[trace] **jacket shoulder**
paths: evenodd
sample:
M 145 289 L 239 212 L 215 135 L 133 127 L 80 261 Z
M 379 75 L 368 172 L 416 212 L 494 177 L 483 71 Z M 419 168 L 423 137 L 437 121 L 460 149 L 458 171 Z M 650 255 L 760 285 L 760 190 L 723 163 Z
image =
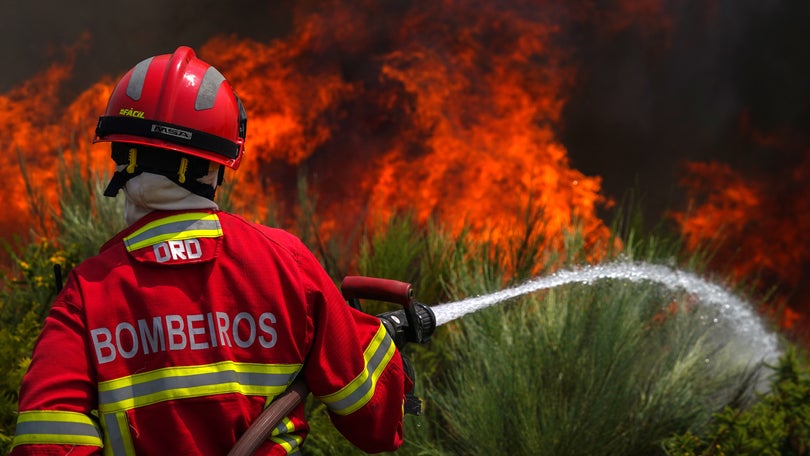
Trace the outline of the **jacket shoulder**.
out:
M 306 249 L 305 245 L 298 237 L 287 231 L 282 229 L 270 227 L 259 223 L 249 221 L 238 215 L 226 212 L 218 212 L 217 215 L 219 216 L 226 239 L 230 237 L 238 237 L 246 240 L 251 238 L 272 244 L 294 255 L 299 255 L 302 249 Z

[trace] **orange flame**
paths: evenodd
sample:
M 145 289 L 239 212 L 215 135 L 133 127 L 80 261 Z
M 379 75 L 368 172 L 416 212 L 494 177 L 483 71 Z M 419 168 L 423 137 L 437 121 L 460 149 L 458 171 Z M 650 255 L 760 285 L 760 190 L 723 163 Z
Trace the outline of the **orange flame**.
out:
M 668 48 L 674 21 L 660 0 L 617 0 L 611 8 L 600 8 L 593 2 L 514 1 L 510 3 L 442 0 L 395 6 L 381 1 L 321 2 L 316 13 L 297 6 L 293 31 L 287 37 L 267 43 L 219 35 L 198 49 L 200 56 L 220 69 L 239 92 L 249 114 L 247 150 L 243 165 L 232 178 L 239 181 L 234 197 L 242 212 L 260 219 L 270 204 L 279 209 L 282 223 L 290 228 L 296 213 L 297 176 L 304 173 L 317 197 L 321 236 L 340 235 L 401 210 L 411 210 L 420 223 L 434 218 L 456 232 L 468 226 L 475 235 L 508 243 L 523 235 L 527 223 L 542 227 L 538 237 L 551 249 L 562 249 L 562 233 L 578 222 L 593 258 L 610 235 L 595 211 L 612 203 L 601 194 L 601 179 L 574 170 L 556 133 L 568 95 L 579 74 L 560 38 L 571 24 L 583 24 L 601 40 L 634 28 L 648 53 Z M 740 278 L 760 274 L 765 283 L 793 287 L 797 296 L 810 294 L 806 272 L 810 248 L 807 244 L 810 211 L 806 200 L 810 155 L 804 161 L 776 178 L 754 179 L 719 163 L 688 164 L 683 183 L 693 204 L 689 211 L 675 216 L 691 249 L 710 239 L 720 245 L 715 261 L 733 264 L 733 272 Z M 73 69 L 72 49 L 65 62 L 55 64 L 0 97 L 0 164 L 13 170 L 24 164 L 32 183 L 55 206 L 58 153 L 70 160 L 91 160 L 94 170 L 107 173 L 112 169 L 107 145 L 89 145 L 97 116 L 103 112 L 115 78 L 104 77 L 67 104 L 62 93 Z M 4 238 L 34 227 L 44 235 L 49 227 L 38 226 L 26 197 L 26 183 L 21 174 L 13 173 L 1 190 L 8 203 L 0 218 Z M 792 304 L 783 313 L 784 327 L 809 327 L 810 304 Z M 753 141 L 778 148 L 780 135 L 749 132 Z M 749 128 L 747 117 L 741 116 L 742 127 Z
M 90 126 L 94 126 L 96 113 L 103 109 L 112 86 L 100 81 L 64 108 L 59 92 L 72 71 L 72 63 L 68 63 L 54 64 L 41 73 L 5 94 L 0 94 L 0 149 L 6 151 L 0 158 L 0 167 L 14 170 L 24 167 L 28 178 L 27 183 L 22 173 L 11 173 L 7 178 L 4 193 L 4 200 L 10 203 L 0 219 L 0 228 L 5 236 L 24 233 L 26 229 L 33 228 L 40 230 L 40 235 L 48 235 L 47 227 L 38 224 L 43 220 L 31 220 L 32 215 L 27 188 L 43 192 L 50 206 L 56 206 L 57 198 L 55 191 L 58 154 L 62 153 L 67 157 L 79 158 L 74 152 L 88 148 Z M 100 151 L 92 155 L 93 162 L 106 164 L 107 160 Z
M 387 49 L 370 60 L 358 58 L 378 38 L 346 10 L 333 9 L 310 17 L 290 39 L 268 45 L 230 38 L 214 38 L 200 50 L 203 56 L 223 68 L 250 110 L 249 150 L 241 180 L 264 184 L 242 188 L 238 196 L 243 201 L 262 201 L 264 193 L 283 201 L 290 192 L 290 167 L 305 166 L 319 190 L 324 230 L 347 228 L 360 220 L 383 217 L 397 210 L 412 210 L 421 222 L 435 216 L 457 233 L 464 225 L 476 232 L 505 240 L 526 215 L 542 212 L 549 246 L 561 247 L 559 233 L 579 217 L 591 246 L 605 240 L 609 233 L 596 214 L 597 205 L 607 203 L 600 193 L 600 177 L 588 177 L 570 167 L 564 147 L 556 140 L 553 128 L 558 124 L 565 94 L 576 72 L 562 62 L 562 53 L 548 44 L 557 27 L 523 19 L 513 11 L 478 11 L 480 21 L 468 30 L 435 31 L 436 15 L 458 13 L 428 9 L 402 20 L 402 29 L 389 31 Z M 358 67 L 345 67 L 354 60 Z
M 758 279 L 758 288 L 763 294 L 775 290 L 774 294 L 765 305 L 764 311 L 778 317 L 781 327 L 808 343 L 807 332 L 810 327 L 810 302 L 807 298 L 808 284 L 807 270 L 810 259 L 810 245 L 807 234 L 810 229 L 810 202 L 806 197 L 810 192 L 810 149 L 806 149 L 803 160 L 795 166 L 774 176 L 758 177 L 745 176 L 726 165 L 715 163 L 689 163 L 682 183 L 686 187 L 692 208 L 675 216 L 689 248 L 694 250 L 707 244 L 716 251 L 712 261 L 716 270 L 728 270 L 740 280 Z
M 400 210 L 411 210 L 421 222 L 434 217 L 456 232 L 467 225 L 476 235 L 510 242 L 527 220 L 543 227 L 540 237 L 551 248 L 562 248 L 561 233 L 578 222 L 595 257 L 610 234 L 596 214 L 598 206 L 612 204 L 601 195 L 601 179 L 573 169 L 555 131 L 577 72 L 563 49 L 556 42 L 572 11 L 553 2 L 520 1 L 507 5 L 484 2 L 432 1 L 401 9 L 397 15 L 384 10 L 398 7 L 374 2 L 334 2 L 320 3 L 318 12 L 297 10 L 292 34 L 267 44 L 233 37 L 214 37 L 198 50 L 201 57 L 218 67 L 230 80 L 245 103 L 249 117 L 246 159 L 235 177 L 239 182 L 234 199 L 258 218 L 270 203 L 282 208 L 282 220 L 288 224 L 295 214 L 296 176 L 304 172 L 318 196 L 322 236 L 340 233 Z M 105 146 L 88 146 L 95 120 L 102 112 L 113 82 L 104 78 L 63 109 L 58 101 L 59 87 L 71 71 L 71 63 L 55 66 L 2 97 L 5 150 L 21 150 L 35 181 L 55 200 L 53 189 L 56 150 L 76 159 L 89 147 L 96 170 L 110 170 Z M 650 21 L 653 32 L 672 27 L 660 3 L 654 0 L 620 0 L 603 33 Z M 9 231 L 27 217 L 22 178 L 17 176 L 9 196 L 20 203 L 0 218 L 0 224 Z M 585 3 L 570 8 L 585 11 L 586 21 L 599 24 L 600 11 Z

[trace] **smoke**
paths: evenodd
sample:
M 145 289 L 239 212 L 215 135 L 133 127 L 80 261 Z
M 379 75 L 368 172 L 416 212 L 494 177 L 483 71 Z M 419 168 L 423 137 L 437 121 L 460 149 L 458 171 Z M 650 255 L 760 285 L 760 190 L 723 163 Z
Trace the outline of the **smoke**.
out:
M 697 190 L 718 195 L 702 211 L 717 220 L 730 203 L 722 196 L 731 181 L 768 193 L 741 209 L 734 232 L 756 248 L 742 258 L 761 266 L 763 258 L 799 258 L 795 260 L 768 263 L 773 275 L 785 270 L 807 271 L 808 244 L 799 235 L 809 223 L 801 200 L 810 168 L 810 84 L 806 83 L 810 62 L 806 25 L 810 20 L 810 2 L 803 0 L 435 0 L 214 1 L 116 2 L 115 9 L 100 0 L 28 2 L 17 1 L 0 16 L 0 33 L 6 65 L 0 75 L 0 95 L 46 71 L 60 87 L 34 85 L 3 100 L 16 110 L 5 109 L 7 150 L 39 151 L 28 143 L 20 149 L 19 138 L 36 142 L 55 135 L 67 119 L 84 118 L 90 102 L 71 104 L 81 94 L 99 104 L 101 90 L 83 92 L 101 80 L 108 81 L 147 56 L 172 52 L 179 44 L 192 46 L 226 72 L 249 107 L 255 165 L 239 172 L 293 199 L 297 173 L 304 167 L 328 192 L 336 211 L 361 212 L 365 200 L 352 197 L 359 192 L 384 208 L 403 197 L 397 186 L 418 187 L 429 211 L 441 202 L 459 212 L 448 217 L 465 220 L 471 207 L 454 203 L 469 193 L 484 195 L 515 196 L 515 181 L 533 189 L 541 175 L 550 180 L 540 202 L 545 207 L 558 203 L 601 210 L 605 220 L 611 215 L 601 196 L 617 200 L 632 186 L 641 193 L 648 225 L 670 219 L 667 214 L 686 210 Z M 683 188 L 682 176 L 709 182 L 708 190 Z M 807 272 L 795 272 L 787 283 L 807 288 Z M 699 167 L 706 174 L 694 175 L 694 162 L 724 165 Z M 20 202 L 17 213 L 6 217 L 10 224 L 25 210 Z M 497 219 L 485 205 L 476 205 L 487 217 Z M 554 192 L 573 191 L 577 201 Z M 726 179 L 713 170 L 728 169 Z M 50 109 L 60 114 L 45 120 Z
M 555 44 L 565 51 L 565 66 L 576 69 L 558 124 L 554 126 L 573 167 L 587 176 L 601 176 L 603 194 L 617 201 L 633 185 L 641 192 L 648 221 L 655 224 L 670 209 L 680 210 L 686 203 L 678 183 L 685 161 L 718 161 L 746 174 L 777 173 L 796 165 L 809 146 L 810 86 L 806 81 L 810 59 L 805 26 L 810 18 L 810 3 L 802 0 L 604 0 L 501 0 L 497 2 L 396 0 L 381 4 L 367 0 L 310 2 L 246 0 L 225 1 L 199 0 L 121 2 L 114 8 L 100 0 L 82 0 L 75 2 L 18 2 L 0 17 L 0 36 L 7 63 L 0 75 L 0 94 L 58 62 L 72 62 L 71 77 L 59 95 L 68 102 L 102 77 L 119 75 L 144 57 L 173 51 L 181 43 L 198 49 L 216 36 L 231 36 L 263 43 L 289 38 L 309 15 L 320 14 L 327 18 L 318 25 L 334 27 L 311 52 L 341 68 L 341 77 L 350 84 L 370 78 L 365 87 L 379 87 L 379 62 L 405 42 L 423 42 L 441 58 L 453 54 L 469 35 L 477 34 L 492 55 L 519 43 L 522 30 L 515 30 L 512 23 L 498 23 L 500 11 L 510 11 L 527 22 L 555 25 Z M 351 124 L 390 121 L 401 128 L 402 113 L 383 111 L 403 103 L 384 103 L 371 112 L 352 110 Z M 293 169 L 273 164 L 271 180 L 295 182 Z M 366 133 L 355 150 L 367 157 L 374 152 Z M 339 18 L 345 15 L 357 21 L 342 28 Z M 419 30 L 408 30 L 408 20 L 419 22 Z M 488 16 L 494 24 L 476 28 Z M 762 141 L 769 136 L 779 136 L 779 141 Z M 354 127 L 340 129 L 350 135 Z
M 412 42 L 429 42 L 432 50 L 463 43 L 465 27 L 474 28 L 483 16 L 499 10 L 513 11 L 528 22 L 556 24 L 555 43 L 565 50 L 566 65 L 578 69 L 556 130 L 573 167 L 588 176 L 600 176 L 605 196 L 618 200 L 628 187 L 636 186 L 643 196 L 648 221 L 655 223 L 669 210 L 686 206 L 678 183 L 685 161 L 719 161 L 746 174 L 777 173 L 793 166 L 807 154 L 810 113 L 810 84 L 806 84 L 810 57 L 805 28 L 810 19 L 810 2 L 799 0 L 610 0 L 598 2 L 587 0 L 501 0 L 495 3 L 474 0 L 433 2 L 398 0 L 381 4 L 365 0 L 309 2 L 246 0 L 223 1 L 201 0 L 119 2 L 115 8 L 100 0 L 82 0 L 74 2 L 18 2 L 0 17 L 0 36 L 7 64 L 0 74 L 0 94 L 58 62 L 73 61 L 71 78 L 61 95 L 68 101 L 102 77 L 118 75 L 146 56 L 170 52 L 182 43 L 198 49 L 215 36 L 231 35 L 264 43 L 289 37 L 307 15 L 318 12 L 332 18 L 349 13 L 366 25 L 356 30 L 341 29 L 339 20 L 321 22 L 335 27 L 315 52 L 340 66 L 344 80 L 350 82 L 378 76 L 379 57 L 398 50 L 404 22 L 417 17 L 423 27 L 406 38 Z M 469 32 L 482 34 L 491 50 L 516 45 L 519 32 L 497 24 Z M 389 103 L 370 113 L 353 111 L 351 120 L 387 119 L 394 124 L 406 116 L 383 112 Z M 295 180 L 289 168 L 279 166 L 272 177 L 276 181 Z M 366 137 L 357 139 L 365 156 L 373 152 Z M 448 30 L 459 34 L 456 41 L 443 42 Z M 779 136 L 779 141 L 763 141 L 768 136 Z M 377 79 L 363 85 L 378 87 Z
M 179 44 L 198 47 L 217 34 L 233 35 L 267 41 L 288 34 L 292 24 L 292 1 L 232 0 L 178 0 L 169 2 L 158 0 L 142 0 L 135 2 L 111 2 L 100 0 L 81 0 L 65 2 L 51 0 L 41 1 L 12 0 L 4 3 L 3 13 L 0 17 L 0 41 L 5 64 L 0 76 L 0 94 L 46 68 L 55 61 L 65 60 L 66 49 L 79 45 L 71 87 L 76 91 L 82 90 L 103 76 L 121 74 L 142 59 L 156 54 L 171 53 Z
M 574 167 L 588 174 L 601 174 L 605 193 L 616 197 L 636 182 L 646 201 L 647 212 L 657 221 L 662 209 L 685 206 L 676 182 L 685 161 L 720 161 L 746 173 L 758 174 L 786 169 L 804 158 L 809 142 L 807 137 L 810 91 L 807 76 L 810 65 L 806 27 L 810 14 L 810 4 L 799 0 L 771 1 L 742 0 L 702 2 L 663 1 L 662 21 L 657 24 L 642 15 L 628 19 L 628 26 L 615 30 L 602 23 L 606 10 L 588 10 L 584 3 L 573 7 L 587 11 L 568 36 L 583 71 L 567 106 L 562 141 L 567 147 Z M 786 139 L 777 144 L 753 140 L 760 133 L 779 135 Z M 655 2 L 612 2 L 643 5 Z
M 740 127 L 782 132 L 792 138 L 792 144 L 806 145 L 810 87 L 806 82 L 810 61 L 805 27 L 810 17 L 810 3 L 800 0 L 714 0 L 710 1 L 642 0 L 524 2 L 515 0 L 499 4 L 565 22 L 559 43 L 570 50 L 580 73 L 565 109 L 560 135 L 574 166 L 587 175 L 602 175 L 604 193 L 618 199 L 629 186 L 638 185 L 653 221 L 660 217 L 662 209 L 682 204 L 676 182 L 683 162 L 716 160 L 744 170 L 781 169 L 796 162 L 796 147 L 775 151 L 741 139 Z M 120 74 L 144 57 L 172 51 L 180 43 L 197 48 L 216 35 L 232 35 L 264 42 L 287 36 L 294 27 L 297 11 L 340 8 L 340 4 L 284 1 L 241 0 L 227 1 L 202 0 L 119 2 L 113 9 L 107 1 L 82 0 L 75 2 L 15 2 L 14 7 L 6 7 L 0 23 L 0 36 L 7 64 L 0 74 L 0 92 L 4 92 L 57 61 L 64 60 L 69 47 L 77 48 L 72 78 L 65 97 L 79 92 L 103 76 Z M 395 1 L 384 7 L 358 2 L 358 8 L 375 12 L 366 16 L 371 31 L 376 29 L 381 41 L 369 45 L 372 52 L 385 46 L 386 24 L 421 6 L 417 1 Z M 357 71 L 350 61 L 346 63 L 347 71 Z

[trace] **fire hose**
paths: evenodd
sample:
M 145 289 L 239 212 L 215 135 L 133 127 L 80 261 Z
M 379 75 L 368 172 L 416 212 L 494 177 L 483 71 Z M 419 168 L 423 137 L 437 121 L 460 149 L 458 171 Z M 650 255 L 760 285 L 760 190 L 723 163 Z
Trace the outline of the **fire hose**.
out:
M 346 276 L 341 284 L 341 293 L 351 307 L 361 311 L 360 299 L 366 299 L 391 303 L 401 305 L 401 309 L 376 315 L 392 338 L 398 349 L 402 349 L 407 342 L 424 343 L 429 340 L 436 327 L 436 318 L 430 307 L 415 301 L 411 284 L 394 280 L 359 276 Z M 303 379 L 299 377 L 257 417 L 229 452 L 227 456 L 250 456 L 265 441 L 275 426 L 308 396 L 309 391 Z M 406 397 L 405 411 L 418 416 L 421 412 L 421 401 L 410 393 Z

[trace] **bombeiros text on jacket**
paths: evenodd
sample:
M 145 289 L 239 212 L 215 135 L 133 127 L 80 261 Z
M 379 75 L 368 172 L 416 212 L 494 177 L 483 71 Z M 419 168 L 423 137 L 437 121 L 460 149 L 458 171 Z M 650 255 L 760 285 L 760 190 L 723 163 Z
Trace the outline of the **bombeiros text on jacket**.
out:
M 115 361 L 119 356 L 127 360 L 138 355 L 169 351 L 214 349 L 220 346 L 246 348 L 260 347 L 267 349 L 273 348 L 277 341 L 277 333 L 274 327 L 276 316 L 271 312 L 264 312 L 257 316 L 247 312 L 240 312 L 232 316 L 224 312 L 210 312 L 187 315 L 171 314 L 133 321 L 122 321 L 113 326 L 90 329 L 90 336 L 98 363 L 103 364 Z

